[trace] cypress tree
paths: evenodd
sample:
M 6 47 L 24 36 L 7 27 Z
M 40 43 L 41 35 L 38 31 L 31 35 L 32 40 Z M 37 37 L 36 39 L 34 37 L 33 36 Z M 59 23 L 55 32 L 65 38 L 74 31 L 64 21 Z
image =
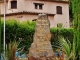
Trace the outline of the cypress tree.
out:
M 74 34 L 73 45 L 73 54 L 74 52 L 73 60 L 76 60 L 74 59 L 79 60 L 80 52 L 80 0 L 71 0 L 72 4 L 73 17 L 74 21 L 73 24 L 74 22 L 74 28 L 73 26 L 74 30 Z

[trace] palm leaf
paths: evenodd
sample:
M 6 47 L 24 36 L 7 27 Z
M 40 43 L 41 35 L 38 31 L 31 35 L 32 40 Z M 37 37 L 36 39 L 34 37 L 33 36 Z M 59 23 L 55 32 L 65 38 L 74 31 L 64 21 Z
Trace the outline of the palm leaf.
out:
M 63 38 L 65 37 L 59 37 L 59 41 L 62 46 L 62 47 L 65 52 L 68 58 L 69 57 L 71 56 L 71 44 L 69 40 L 68 42 Z

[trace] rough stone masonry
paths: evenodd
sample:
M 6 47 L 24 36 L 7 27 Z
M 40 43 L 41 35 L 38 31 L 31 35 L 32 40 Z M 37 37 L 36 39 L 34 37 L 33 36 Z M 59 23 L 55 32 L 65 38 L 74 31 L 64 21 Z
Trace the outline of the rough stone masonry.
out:
M 31 45 L 30 49 L 29 50 L 29 56 L 33 56 L 34 58 L 38 58 L 42 56 L 46 57 L 53 56 L 54 55 L 52 47 L 50 41 L 51 37 L 50 30 L 50 23 L 46 14 L 39 14 L 39 16 L 36 22 L 35 32 L 34 35 L 34 39 L 32 40 L 34 40 L 32 44 Z

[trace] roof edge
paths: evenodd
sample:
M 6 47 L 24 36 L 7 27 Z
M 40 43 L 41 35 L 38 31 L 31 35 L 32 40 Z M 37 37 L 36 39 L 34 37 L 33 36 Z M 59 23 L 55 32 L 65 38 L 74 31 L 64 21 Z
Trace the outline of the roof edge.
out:
M 66 3 L 69 3 L 71 1 L 69 0 L 31 0 L 34 1 L 43 1 L 54 2 Z M 4 2 L 4 0 L 0 0 L 0 3 Z M 5 1 L 8 2 L 8 0 Z

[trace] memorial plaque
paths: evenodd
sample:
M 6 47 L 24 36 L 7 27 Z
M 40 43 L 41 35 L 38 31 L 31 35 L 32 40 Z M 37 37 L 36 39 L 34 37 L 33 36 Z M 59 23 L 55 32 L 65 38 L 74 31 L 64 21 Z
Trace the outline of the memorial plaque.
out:
M 50 41 L 51 36 L 50 31 L 50 23 L 48 19 L 47 15 L 43 14 L 39 14 L 39 16 L 36 22 L 36 24 L 34 36 L 34 40 L 32 44 L 31 45 L 29 52 L 29 56 L 34 56 L 32 57 L 39 58 L 41 56 L 47 57 L 52 56 L 54 55 L 52 47 Z M 45 60 L 44 58 L 43 60 Z

